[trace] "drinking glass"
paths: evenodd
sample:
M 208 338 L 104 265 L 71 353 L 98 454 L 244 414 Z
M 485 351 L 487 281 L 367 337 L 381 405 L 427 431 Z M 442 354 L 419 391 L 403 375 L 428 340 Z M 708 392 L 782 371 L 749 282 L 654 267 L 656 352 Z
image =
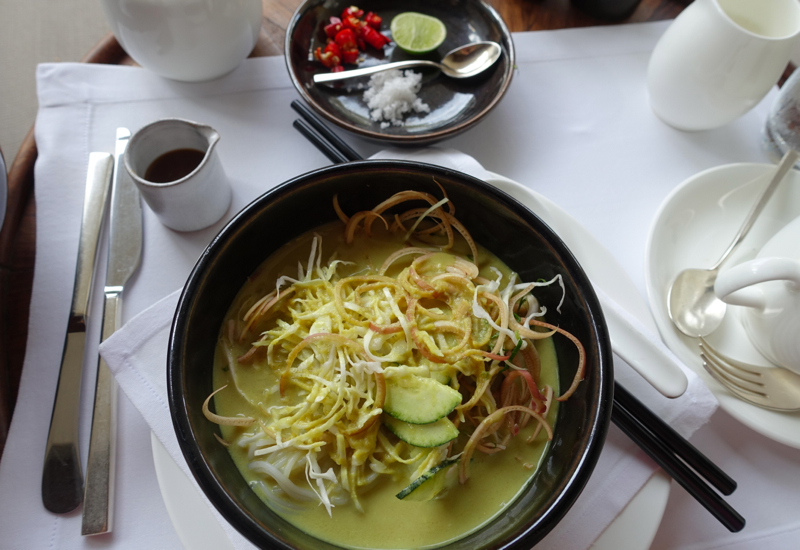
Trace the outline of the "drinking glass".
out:
M 765 151 L 773 162 L 778 162 L 789 147 L 800 152 L 800 71 L 795 70 L 782 87 L 776 101 L 769 112 L 764 129 L 762 144 Z

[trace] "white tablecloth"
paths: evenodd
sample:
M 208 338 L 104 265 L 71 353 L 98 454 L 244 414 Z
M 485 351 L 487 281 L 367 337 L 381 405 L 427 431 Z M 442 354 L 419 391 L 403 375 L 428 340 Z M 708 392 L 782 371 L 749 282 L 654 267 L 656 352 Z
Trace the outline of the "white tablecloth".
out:
M 40 158 L 36 168 L 37 256 L 27 355 L 17 408 L 0 470 L 0 546 L 11 548 L 85 548 L 174 548 L 180 545 L 160 499 L 149 443 L 150 429 L 130 402 L 121 397 L 116 522 L 114 534 L 89 540 L 78 537 L 79 512 L 63 517 L 49 515 L 41 505 L 39 490 L 41 464 L 69 303 L 77 246 L 77 233 L 88 152 L 111 151 L 116 126 L 134 129 L 160 117 L 186 117 L 210 124 L 223 135 L 218 151 L 235 188 L 230 215 L 252 199 L 255 191 L 267 189 L 298 174 L 329 163 L 290 127 L 295 115 L 288 105 L 297 95 L 288 80 L 282 58 L 252 59 L 222 80 L 196 85 L 169 82 L 138 68 L 43 64 L 38 72 L 40 110 L 36 135 Z M 649 110 L 644 77 L 649 54 L 667 23 L 515 34 L 518 71 L 506 98 L 479 126 L 443 144 L 473 156 L 487 169 L 514 179 L 551 199 L 575 217 L 611 251 L 644 294 L 643 261 L 646 233 L 653 215 L 664 197 L 685 178 L 703 169 L 733 162 L 766 160 L 757 143 L 771 95 L 747 116 L 720 130 L 690 134 L 673 130 L 656 119 Z M 749 521 L 744 532 L 731 535 L 676 485 L 654 548 L 795 548 L 800 529 L 800 452 L 762 438 L 720 412 L 692 440 L 739 481 L 739 489 L 729 500 Z M 166 231 L 146 207 L 142 265 L 125 296 L 123 322 L 182 286 L 196 257 L 223 223 L 193 234 Z M 86 450 L 94 369 L 88 364 L 84 385 L 83 446 Z M 348 141 L 366 157 L 381 147 L 349 136 Z M 88 339 L 98 341 L 98 327 L 93 326 Z

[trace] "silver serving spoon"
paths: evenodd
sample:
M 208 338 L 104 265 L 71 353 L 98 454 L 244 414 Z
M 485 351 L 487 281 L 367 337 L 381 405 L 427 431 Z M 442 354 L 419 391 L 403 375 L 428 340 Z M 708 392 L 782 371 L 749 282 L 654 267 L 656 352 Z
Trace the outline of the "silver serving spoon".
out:
M 315 74 L 313 78 L 315 83 L 329 82 L 369 75 L 379 72 L 395 69 L 402 69 L 423 66 L 438 68 L 446 75 L 453 78 L 466 78 L 476 76 L 493 65 L 501 55 L 502 50 L 499 44 L 489 41 L 468 44 L 455 49 L 446 54 L 440 63 L 427 60 L 406 60 L 339 72 Z
M 720 259 L 709 269 L 692 268 L 681 271 L 672 284 L 667 298 L 669 318 L 681 332 L 692 337 L 706 337 L 719 327 L 726 312 L 726 304 L 717 298 L 714 292 L 714 284 L 720 268 L 742 241 L 782 180 L 798 159 L 800 155 L 790 148 L 783 157 L 772 179 L 762 192 L 757 201 L 750 211 L 739 231 Z

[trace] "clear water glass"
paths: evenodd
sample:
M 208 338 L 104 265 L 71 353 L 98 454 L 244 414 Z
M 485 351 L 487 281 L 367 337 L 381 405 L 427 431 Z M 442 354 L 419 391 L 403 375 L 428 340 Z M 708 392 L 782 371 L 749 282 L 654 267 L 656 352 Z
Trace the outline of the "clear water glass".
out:
M 781 88 L 779 95 L 768 115 L 764 129 L 762 144 L 765 151 L 773 162 L 778 163 L 789 147 L 800 152 L 800 70 L 795 70 Z

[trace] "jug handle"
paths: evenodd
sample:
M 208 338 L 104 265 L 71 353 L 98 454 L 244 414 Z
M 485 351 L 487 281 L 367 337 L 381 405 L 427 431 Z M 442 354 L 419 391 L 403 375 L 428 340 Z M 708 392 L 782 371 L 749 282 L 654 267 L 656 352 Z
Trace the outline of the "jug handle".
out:
M 768 257 L 752 260 L 738 265 L 719 274 L 715 284 L 715 293 L 718 298 L 726 303 L 763 310 L 766 306 L 766 297 L 762 289 L 751 286 L 759 283 L 771 281 L 787 281 L 789 288 L 796 291 L 800 289 L 800 261 L 787 258 Z

